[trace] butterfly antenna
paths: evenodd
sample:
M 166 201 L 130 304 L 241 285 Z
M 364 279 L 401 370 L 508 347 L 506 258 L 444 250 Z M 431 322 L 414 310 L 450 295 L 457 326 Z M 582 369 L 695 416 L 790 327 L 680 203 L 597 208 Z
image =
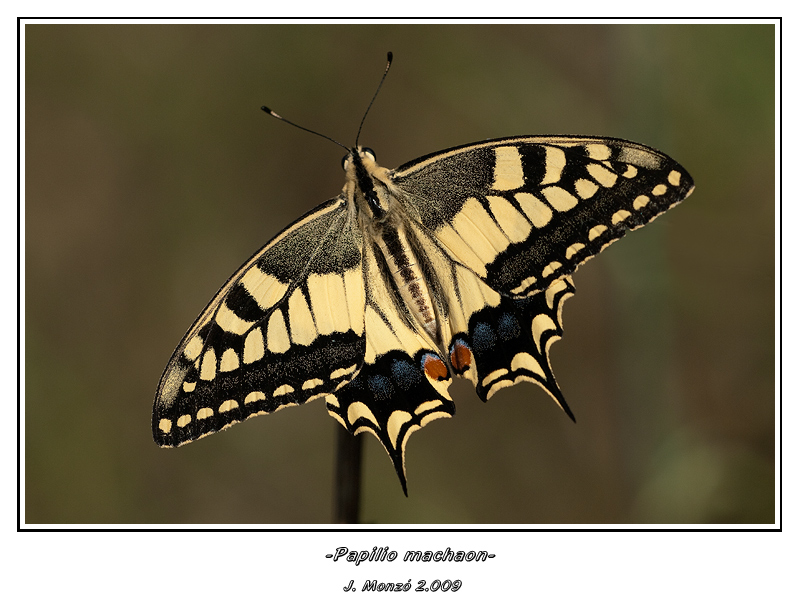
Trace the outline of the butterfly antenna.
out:
M 387 64 L 384 73 L 376 90 L 365 112 L 358 130 L 355 143 L 355 147 L 358 147 L 358 141 L 364 123 L 367 115 L 369 112 L 377 96 L 388 73 L 393 60 L 393 56 L 392 52 L 387 52 Z
M 332 138 L 323 134 L 301 126 L 286 119 L 272 110 L 265 106 L 261 106 L 261 110 L 273 117 L 297 128 L 321 137 L 335 143 L 349 152 L 349 148 Z

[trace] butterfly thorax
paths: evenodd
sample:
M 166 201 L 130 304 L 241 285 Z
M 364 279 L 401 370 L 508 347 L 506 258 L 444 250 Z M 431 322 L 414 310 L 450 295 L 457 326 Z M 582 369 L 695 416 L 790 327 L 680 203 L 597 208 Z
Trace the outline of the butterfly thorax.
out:
M 346 181 L 343 191 L 344 195 L 355 204 L 357 210 L 362 213 L 367 213 L 375 221 L 382 222 L 392 210 L 392 197 L 398 192 L 391 180 L 388 169 L 380 166 L 375 162 L 375 156 L 372 150 L 359 147 L 351 150 L 349 154 L 342 160 L 346 176 Z
M 391 180 L 390 171 L 376 163 L 374 152 L 360 147 L 352 150 L 343 163 L 346 174 L 346 182 L 343 192 L 355 208 L 361 225 L 367 234 L 364 239 L 375 241 L 385 261 L 392 278 L 408 311 L 435 342 L 440 341 L 436 315 L 428 285 L 423 274 L 418 257 L 410 240 L 405 223 L 407 217 L 398 199 L 399 192 Z

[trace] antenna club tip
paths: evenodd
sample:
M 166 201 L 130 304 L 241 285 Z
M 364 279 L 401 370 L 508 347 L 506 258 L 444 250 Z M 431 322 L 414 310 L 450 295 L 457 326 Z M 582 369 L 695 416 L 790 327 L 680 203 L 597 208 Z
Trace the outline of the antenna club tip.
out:
M 278 119 L 283 120 L 284 120 L 283 117 L 282 117 L 272 110 L 266 106 L 261 106 L 261 110 L 270 115 Z
M 387 51 L 387 59 L 389 63 L 391 63 L 393 59 L 393 54 L 390 50 L 388 53 Z

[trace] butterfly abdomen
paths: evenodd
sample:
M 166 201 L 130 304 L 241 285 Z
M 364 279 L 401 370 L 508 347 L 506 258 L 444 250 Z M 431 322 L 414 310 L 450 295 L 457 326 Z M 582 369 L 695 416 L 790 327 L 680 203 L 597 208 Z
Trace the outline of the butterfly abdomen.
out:
M 440 340 L 435 312 L 428 287 L 423 275 L 419 262 L 413 251 L 406 234 L 405 229 L 401 226 L 386 225 L 382 227 L 382 231 L 378 240 L 378 244 L 388 264 L 395 283 L 405 304 L 432 339 L 436 341 Z

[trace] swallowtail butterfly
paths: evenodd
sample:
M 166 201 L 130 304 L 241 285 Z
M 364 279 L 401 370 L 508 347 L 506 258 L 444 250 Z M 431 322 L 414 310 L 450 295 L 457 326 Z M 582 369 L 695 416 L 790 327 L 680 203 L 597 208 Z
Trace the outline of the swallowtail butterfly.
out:
M 484 402 L 502 388 L 526 381 L 538 384 L 572 417 L 551 369 L 548 354 L 550 345 L 562 335 L 562 306 L 575 290 L 570 275 L 577 267 L 631 230 L 645 225 L 692 193 L 694 183 L 685 169 L 663 153 L 640 144 L 613 138 L 566 136 L 517 136 L 468 144 L 429 154 L 391 170 L 378 165 L 374 151 L 356 144 L 344 159 L 345 183 L 342 192 L 285 228 L 243 265 L 217 293 L 180 342 L 161 377 L 153 409 L 152 432 L 160 446 L 180 446 L 252 417 L 321 398 L 331 416 L 352 434 L 373 433 L 388 451 L 405 492 L 404 450 L 410 434 L 436 419 L 456 413 L 447 389 L 456 375 L 469 379 Z

